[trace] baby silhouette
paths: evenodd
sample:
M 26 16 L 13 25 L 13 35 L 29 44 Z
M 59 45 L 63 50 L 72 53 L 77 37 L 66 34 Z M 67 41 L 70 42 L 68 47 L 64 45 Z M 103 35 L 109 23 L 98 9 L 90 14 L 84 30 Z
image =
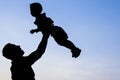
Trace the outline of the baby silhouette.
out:
M 51 35 L 58 44 L 67 48 L 71 50 L 72 54 L 72 58 L 73 57 L 77 58 L 80 54 L 81 50 L 74 45 L 69 39 L 68 41 L 68 36 L 66 32 L 60 27 L 58 26 L 54 26 L 54 23 L 52 19 L 46 16 L 46 13 L 42 13 L 42 9 L 43 9 L 40 3 L 34 3 L 30 4 L 30 11 L 32 16 L 35 17 L 36 20 L 35 20 L 34 24 L 37 25 L 37 29 L 33 29 L 29 32 L 33 34 L 35 32 L 39 32 L 40 30 L 43 34 L 43 32 L 47 32 L 51 34 Z
M 12 65 L 10 69 L 11 71 L 11 76 L 12 80 L 35 80 L 34 76 L 35 76 L 34 72 L 31 66 L 40 58 L 41 58 L 41 57 L 45 51 L 46 48 L 49 35 L 48 34 L 46 35 L 47 34 L 43 35 L 42 39 L 37 49 L 29 55 L 27 56 L 23 56 L 24 52 L 20 47 L 19 45 L 12 44 L 10 43 L 6 44 L 2 51 L 4 57 L 6 57 L 6 58 L 11 60 L 12 61 L 11 63 Z

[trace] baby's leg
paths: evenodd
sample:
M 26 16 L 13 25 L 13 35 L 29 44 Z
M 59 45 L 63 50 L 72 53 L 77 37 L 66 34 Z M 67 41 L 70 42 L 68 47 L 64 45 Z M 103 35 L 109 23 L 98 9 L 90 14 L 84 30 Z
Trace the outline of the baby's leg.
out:
M 70 49 L 72 53 L 72 57 L 73 57 L 77 58 L 80 54 L 81 50 L 74 45 L 71 41 L 66 39 L 67 40 L 56 40 L 56 42 L 60 45 Z
M 67 48 L 71 50 L 72 54 L 72 56 L 76 58 L 77 57 L 80 55 L 81 50 L 78 48 L 69 40 L 68 39 L 67 33 L 60 27 L 56 27 L 54 28 L 53 29 L 53 33 L 51 34 L 55 40 L 58 44 Z
M 76 48 L 74 44 L 69 40 L 56 40 L 56 42 L 60 45 L 70 49 L 70 50 L 74 50 L 72 49 Z

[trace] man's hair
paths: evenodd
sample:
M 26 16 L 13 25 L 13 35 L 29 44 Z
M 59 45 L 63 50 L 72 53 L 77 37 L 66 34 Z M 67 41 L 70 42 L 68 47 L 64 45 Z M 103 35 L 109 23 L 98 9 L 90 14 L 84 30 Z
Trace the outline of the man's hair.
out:
M 36 2 L 35 3 L 31 3 L 30 6 L 31 9 L 34 9 L 40 12 L 42 12 L 42 8 L 43 9 L 41 4 Z
M 15 49 L 14 51 L 15 45 L 13 44 L 9 43 L 5 45 L 2 51 L 4 57 L 9 58 L 7 59 L 11 59 L 14 54 Z

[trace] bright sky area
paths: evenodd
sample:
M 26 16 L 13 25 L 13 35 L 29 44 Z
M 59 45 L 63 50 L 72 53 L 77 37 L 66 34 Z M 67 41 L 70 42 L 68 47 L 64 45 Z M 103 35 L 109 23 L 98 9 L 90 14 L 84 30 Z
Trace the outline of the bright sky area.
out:
M 29 6 L 29 4 L 35 2 L 39 2 L 42 4 L 43 8 L 43 12 L 46 12 L 46 15 L 54 20 L 55 24 L 56 25 L 60 26 L 66 31 L 68 35 L 70 40 L 78 47 L 82 49 L 82 51 L 81 55 L 77 58 L 72 58 L 70 50 L 57 44 L 51 36 L 49 40 L 47 48 L 45 53 L 40 60 L 39 60 L 32 66 L 35 72 L 36 76 L 36 80 L 120 80 L 120 46 L 120 0 L 11 0 L 13 1 L 7 0 L 1 0 L 0 3 L 0 54 L 1 52 L 0 59 L 0 80 L 11 80 L 11 75 L 10 71 L 11 61 L 6 59 L 2 55 L 2 48 L 3 48 L 5 44 L 10 43 L 8 42 L 15 44 L 20 45 L 23 50 L 25 51 L 25 55 L 24 56 L 28 55 L 36 49 L 40 41 L 42 36 L 41 33 L 33 34 L 33 35 L 29 33 L 30 30 L 36 28 L 36 27 L 33 23 L 35 19 L 30 15 Z

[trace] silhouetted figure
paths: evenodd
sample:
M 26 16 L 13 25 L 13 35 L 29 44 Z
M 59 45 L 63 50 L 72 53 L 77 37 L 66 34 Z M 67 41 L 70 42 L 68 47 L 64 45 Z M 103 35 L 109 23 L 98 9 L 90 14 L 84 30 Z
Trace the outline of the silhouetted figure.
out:
M 60 27 L 58 26 L 54 26 L 54 24 L 52 23 L 54 23 L 52 19 L 46 16 L 46 13 L 42 13 L 42 7 L 40 3 L 34 3 L 30 4 L 30 7 L 31 15 L 37 19 L 35 20 L 34 24 L 37 25 L 37 29 L 33 29 L 30 31 L 33 35 L 34 32 L 38 32 L 41 31 L 41 32 L 45 31 L 49 32 L 56 42 L 60 45 L 70 49 L 72 53 L 72 57 L 73 57 L 77 58 L 80 54 L 81 50 L 78 48 L 69 40 L 68 39 L 67 33 Z
M 49 35 L 50 34 L 44 34 L 40 43 L 37 49 L 28 56 L 23 56 L 24 52 L 20 47 L 21 46 L 9 43 L 5 45 L 5 48 L 4 46 L 2 53 L 3 51 L 3 56 L 12 61 L 11 63 L 12 65 L 10 69 L 11 71 L 11 73 L 12 77 L 11 75 L 12 80 L 35 80 L 34 76 L 35 78 L 35 76 L 34 72 L 31 66 L 40 58 L 41 58 L 41 57 L 45 51 Z

